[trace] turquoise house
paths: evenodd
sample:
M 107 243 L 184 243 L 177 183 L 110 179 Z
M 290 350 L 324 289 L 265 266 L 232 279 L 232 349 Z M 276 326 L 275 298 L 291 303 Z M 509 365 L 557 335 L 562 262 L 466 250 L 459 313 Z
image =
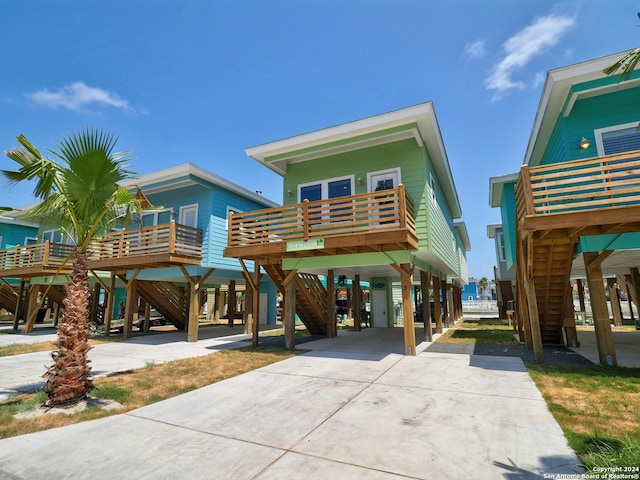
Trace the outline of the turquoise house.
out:
M 516 270 L 516 285 L 523 338 L 534 348 L 543 342 L 577 344 L 570 283 L 578 279 L 587 279 L 596 321 L 601 362 L 608 365 L 615 363 L 602 277 L 612 277 L 624 282 L 636 275 L 640 262 L 640 129 L 640 72 L 637 68 L 628 80 L 622 82 L 617 75 L 607 76 L 602 70 L 621 57 L 621 53 L 553 70 L 548 73 L 520 172 L 490 179 L 490 205 L 500 209 L 503 229 L 505 263 L 507 268 Z

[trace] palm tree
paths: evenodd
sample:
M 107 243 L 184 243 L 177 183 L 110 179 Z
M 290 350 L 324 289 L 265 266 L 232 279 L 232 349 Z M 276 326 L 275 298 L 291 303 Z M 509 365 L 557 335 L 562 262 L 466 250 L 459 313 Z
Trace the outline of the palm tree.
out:
M 97 236 L 111 229 L 118 220 L 140 212 L 140 201 L 131 193 L 119 186 L 117 182 L 133 175 L 123 164 L 130 159 L 127 153 L 113 152 L 117 138 L 98 130 L 86 130 L 65 138 L 57 144 L 58 151 L 50 151 L 57 159 L 46 158 L 23 134 L 17 137 L 20 145 L 4 153 L 21 167 L 16 171 L 2 170 L 3 175 L 12 183 L 35 180 L 34 196 L 42 201 L 35 207 L 24 213 L 25 217 L 39 216 L 54 222 L 74 243 L 72 275 L 66 286 L 65 309 L 63 317 L 58 326 L 57 350 L 52 353 L 54 364 L 48 367 L 43 377 L 47 380 L 44 389 L 47 394 L 46 407 L 73 405 L 86 398 L 93 387 L 88 357 L 90 332 L 88 326 L 89 282 L 87 263 L 90 244 Z
M 616 62 L 603 69 L 603 73 L 607 75 L 612 75 L 620 70 L 620 77 L 619 81 L 627 80 L 630 76 L 640 60 L 640 47 L 637 47 L 626 54 Z M 637 14 L 640 19 L 640 11 Z
M 478 287 L 480 287 L 482 292 L 481 295 L 481 300 L 483 300 L 483 298 L 486 294 L 486 289 L 488 285 L 488 280 L 486 277 L 482 277 L 477 283 Z

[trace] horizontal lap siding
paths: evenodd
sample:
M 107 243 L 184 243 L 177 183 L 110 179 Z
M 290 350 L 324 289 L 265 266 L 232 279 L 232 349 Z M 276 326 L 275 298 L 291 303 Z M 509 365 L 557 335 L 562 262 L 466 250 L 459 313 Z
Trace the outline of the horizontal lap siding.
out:
M 20 225 L 0 225 L 0 237 L 2 237 L 2 243 L 0 246 L 3 249 L 12 246 L 19 245 L 23 245 L 25 241 L 25 237 L 36 237 L 38 234 L 38 229 Z
M 514 183 L 506 183 L 503 189 L 503 198 L 501 208 L 501 216 L 503 228 L 505 247 L 506 266 L 509 270 L 516 262 L 516 232 L 517 216 Z

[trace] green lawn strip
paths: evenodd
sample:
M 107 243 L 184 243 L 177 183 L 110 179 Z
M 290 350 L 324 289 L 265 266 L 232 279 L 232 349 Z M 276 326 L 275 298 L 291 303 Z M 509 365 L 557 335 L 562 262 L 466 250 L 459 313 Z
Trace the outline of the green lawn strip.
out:
M 465 320 L 454 328 L 450 329 L 436 341 L 446 343 L 496 344 L 499 345 L 518 345 L 519 343 L 515 337 L 512 328 L 504 324 L 500 319 L 483 319 L 479 320 Z
M 574 449 L 589 472 L 598 472 L 597 468 L 608 467 L 632 467 L 640 465 L 640 369 L 635 368 L 588 366 L 533 365 L 527 364 L 528 370 L 544 397 L 550 410 L 562 428 L 570 446 Z

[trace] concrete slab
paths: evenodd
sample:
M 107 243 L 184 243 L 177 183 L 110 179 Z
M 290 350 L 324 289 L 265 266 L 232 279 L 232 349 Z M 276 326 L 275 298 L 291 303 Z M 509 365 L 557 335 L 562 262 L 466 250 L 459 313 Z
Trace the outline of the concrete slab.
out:
M 618 366 L 640 368 L 640 331 L 623 331 L 612 327 L 612 331 L 614 342 Z M 596 364 L 600 364 L 596 341 L 595 330 L 592 328 L 578 330 L 578 337 L 581 347 L 571 349 Z

